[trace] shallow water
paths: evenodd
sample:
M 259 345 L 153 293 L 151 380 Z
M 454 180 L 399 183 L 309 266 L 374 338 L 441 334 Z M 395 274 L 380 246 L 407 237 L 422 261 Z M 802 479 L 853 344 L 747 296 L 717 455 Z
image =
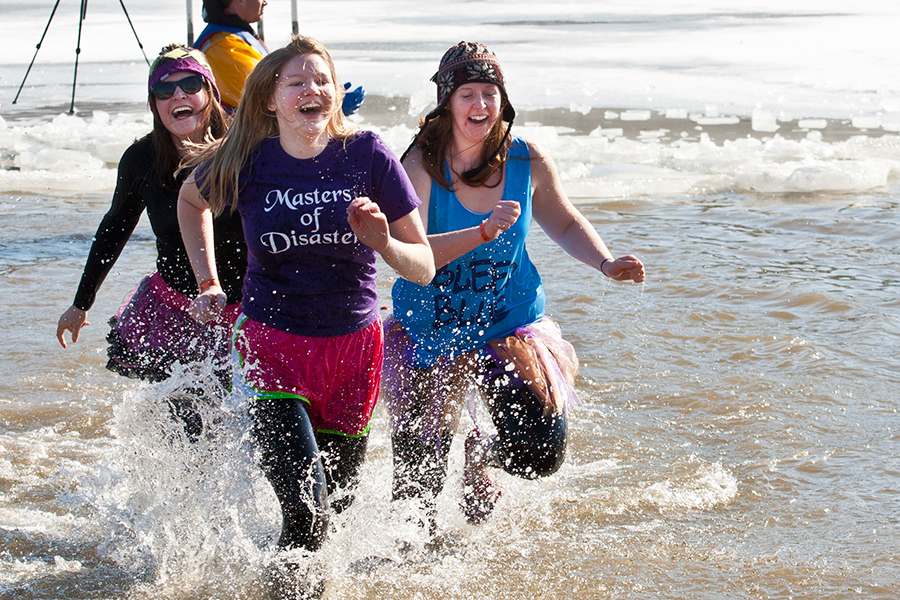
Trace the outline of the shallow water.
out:
M 898 372 L 900 214 L 897 189 L 842 197 L 717 195 L 583 202 L 581 207 L 615 251 L 639 253 L 648 265 L 648 283 L 640 286 L 612 283 L 565 257 L 537 230 L 531 251 L 548 288 L 548 313 L 558 320 L 582 359 L 577 388 L 583 404 L 573 411 L 568 461 L 557 475 L 530 483 L 501 476 L 506 492 L 493 518 L 482 528 L 467 526 L 457 510 L 461 445 L 454 447 L 451 480 L 439 506 L 439 539 L 431 545 L 409 520 L 415 507 L 390 504 L 390 453 L 385 416 L 378 410 L 359 500 L 339 520 L 321 561 L 329 582 L 327 598 L 892 598 L 900 591 L 896 444 Z M 26 195 L 3 198 L 4 237 L 0 252 L 5 298 L 0 315 L 9 326 L 2 342 L 0 509 L 0 594 L 5 598 L 257 598 L 278 525 L 277 504 L 254 465 L 238 410 L 210 408 L 215 434 L 192 448 L 173 430 L 160 400 L 177 382 L 148 387 L 104 371 L 103 322 L 129 287 L 153 265 L 150 232 L 142 229 L 110 277 L 80 342 L 64 352 L 53 338 L 55 319 L 68 303 L 90 241 L 85 237 L 108 202 L 105 194 L 61 201 Z M 391 276 L 382 271 L 384 293 Z
M 549 311 L 575 346 L 582 363 L 577 388 L 582 404 L 572 411 L 567 462 L 552 478 L 528 482 L 499 475 L 506 493 L 485 526 L 467 526 L 458 509 L 464 425 L 451 456 L 451 478 L 438 506 L 438 538 L 429 542 L 417 525 L 418 509 L 390 499 L 390 447 L 385 414 L 377 409 L 359 500 L 336 520 L 329 543 L 315 560 L 296 558 L 328 579 L 326 599 L 765 599 L 893 599 L 900 596 L 897 392 L 900 388 L 900 94 L 894 77 L 895 3 L 761 2 L 745 10 L 708 0 L 673 9 L 659 2 L 448 2 L 446 8 L 400 0 L 372 3 L 344 0 L 337 11 L 305 5 L 304 30 L 329 43 L 344 75 L 371 90 L 358 119 L 402 152 L 418 115 L 434 98 L 429 78 L 439 53 L 460 38 L 486 40 L 501 56 L 519 116 L 514 131 L 541 144 L 555 159 L 567 192 L 617 253 L 634 252 L 647 263 L 648 281 L 641 286 L 613 283 L 569 258 L 536 229 L 529 249 L 546 285 Z M 191 375 L 150 386 L 105 371 L 105 322 L 131 287 L 153 268 L 154 244 L 148 225 L 142 224 L 104 285 L 80 341 L 63 351 L 54 338 L 56 320 L 71 301 L 93 233 L 109 202 L 118 158 L 131 140 L 149 130 L 142 61 L 115 1 L 97 0 L 89 8 L 76 116 L 68 116 L 74 7 L 64 2 L 18 106 L 9 106 L 51 7 L 2 1 L 10 50 L 0 64 L 0 322 L 5 324 L 0 346 L 0 600 L 260 600 L 279 524 L 278 503 L 255 465 L 240 406 L 225 403 L 204 408 L 211 435 L 190 446 L 172 423 L 163 399 Z M 183 26 L 183 2 L 128 6 L 149 53 L 172 39 L 172 26 Z M 267 40 L 284 39 L 286 2 L 267 7 Z M 382 305 L 389 309 L 390 272 L 381 270 Z

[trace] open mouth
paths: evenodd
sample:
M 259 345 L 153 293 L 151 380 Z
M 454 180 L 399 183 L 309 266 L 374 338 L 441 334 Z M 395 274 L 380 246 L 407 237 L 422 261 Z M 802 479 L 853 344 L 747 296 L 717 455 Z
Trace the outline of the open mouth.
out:
M 487 121 L 488 117 L 485 115 L 481 115 L 483 116 L 474 116 L 469 118 L 469 121 L 477 125 L 479 125 L 483 124 Z
M 189 117 L 195 113 L 191 107 L 184 106 L 182 107 L 178 107 L 173 110 L 172 114 L 175 119 L 181 119 Z
M 322 112 L 323 108 L 322 104 L 318 102 L 311 102 L 298 107 L 298 111 L 305 115 L 314 115 L 318 114 Z

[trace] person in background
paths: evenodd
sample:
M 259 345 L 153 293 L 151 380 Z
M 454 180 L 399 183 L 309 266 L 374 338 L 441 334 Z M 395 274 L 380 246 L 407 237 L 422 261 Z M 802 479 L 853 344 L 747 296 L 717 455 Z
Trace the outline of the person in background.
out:
M 207 24 L 193 45 L 205 53 L 222 94 L 222 101 L 228 112 L 233 112 L 239 103 L 244 85 L 250 73 L 258 62 L 269 53 L 265 43 L 254 33 L 251 24 L 261 21 L 267 0 L 203 0 L 203 17 Z M 351 115 L 358 111 L 365 98 L 365 90 L 360 86 L 350 91 L 351 83 L 344 86 L 346 91 L 342 109 L 345 115 Z
M 510 134 L 515 112 L 508 98 L 498 57 L 481 43 L 460 42 L 445 53 L 432 80 L 437 84 L 437 107 L 426 116 L 402 161 L 422 201 L 419 208 L 435 258 L 436 278 L 424 288 L 399 279 L 392 288 L 393 317 L 386 320 L 386 354 L 382 393 L 391 416 L 394 463 L 393 498 L 418 498 L 425 502 L 433 528 L 433 500 L 442 491 L 447 474 L 448 455 L 466 394 L 477 393 L 485 402 L 497 434 L 489 436 L 477 422 L 465 441 L 462 509 L 469 522 L 480 523 L 489 516 L 502 491 L 488 476 L 488 468 L 499 468 L 516 476 L 532 479 L 551 475 L 563 464 L 567 434 L 566 407 L 578 403 L 572 385 L 578 364 L 573 347 L 561 337 L 559 328 L 544 312 L 545 296 L 539 274 L 527 255 L 526 240 L 533 218 L 565 252 L 616 281 L 645 281 L 644 264 L 633 255 L 614 257 L 591 224 L 568 200 L 552 160 L 535 145 Z
M 371 417 L 378 394 L 383 358 L 383 332 L 378 312 L 375 267 L 377 254 L 404 279 L 424 284 L 434 277 L 434 261 L 416 208 L 420 202 L 401 164 L 377 135 L 348 127 L 340 109 L 342 93 L 328 49 L 314 39 L 295 36 L 287 46 L 269 54 L 253 69 L 229 132 L 196 158 L 198 165 L 181 189 L 178 217 L 197 279 L 210 286 L 193 301 L 192 312 L 200 321 L 214 319 L 227 301 L 211 257 L 215 237 L 210 226 L 213 215 L 240 214 L 248 244 L 248 265 L 240 314 L 234 327 L 235 389 L 245 395 L 262 466 L 280 501 L 283 517 L 279 548 L 316 551 L 327 537 L 329 508 L 337 512 L 349 506 L 365 454 Z
M 183 242 L 177 218 L 178 191 L 187 172 L 176 174 L 188 144 L 206 142 L 223 136 L 228 120 L 219 102 L 219 91 L 203 53 L 183 46 L 171 45 L 163 48 L 149 70 L 148 101 L 153 117 L 153 130 L 130 146 L 119 161 L 117 182 L 111 205 L 97 229 L 73 303 L 58 320 L 57 336 L 61 345 L 66 348 L 65 331 L 70 333 L 72 342 L 77 342 L 97 293 L 146 210 L 157 244 L 156 272 L 144 278 L 114 318 L 107 339 L 109 343 L 107 368 L 129 377 L 158 382 L 169 377 L 174 365 L 216 359 L 218 369 L 227 373 L 229 331 L 240 299 L 241 281 L 246 265 L 246 252 L 239 218 L 226 214 L 214 222 L 217 242 L 215 256 L 228 308 L 217 319 L 201 326 L 185 312 L 198 290 Z M 186 398 L 169 398 L 173 411 L 184 420 L 187 435 L 195 440 L 203 425 Z

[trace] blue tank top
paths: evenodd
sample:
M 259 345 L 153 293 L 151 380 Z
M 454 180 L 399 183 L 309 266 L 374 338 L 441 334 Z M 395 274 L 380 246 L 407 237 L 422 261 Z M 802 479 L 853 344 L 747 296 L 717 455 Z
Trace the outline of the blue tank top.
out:
M 543 316 L 545 297 L 540 276 L 528 256 L 525 244 L 532 218 L 531 163 L 527 144 L 521 138 L 514 138 L 506 162 L 505 184 L 502 199 L 520 202 L 521 215 L 515 224 L 491 242 L 483 244 L 438 270 L 430 285 L 420 286 L 402 279 L 396 281 L 392 290 L 394 317 L 399 321 L 415 343 L 415 363 L 418 368 L 432 366 L 440 356 L 452 356 L 485 346 L 490 340 L 506 336 L 519 327 L 536 321 Z M 433 182 L 431 190 L 427 228 L 429 234 L 443 233 L 477 226 L 489 215 L 470 212 L 454 194 Z

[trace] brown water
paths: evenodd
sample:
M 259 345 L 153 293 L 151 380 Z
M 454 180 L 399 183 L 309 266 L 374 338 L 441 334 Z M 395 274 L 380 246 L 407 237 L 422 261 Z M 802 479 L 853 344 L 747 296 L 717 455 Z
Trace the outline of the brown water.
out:
M 486 41 L 500 56 L 518 114 L 514 130 L 550 149 L 567 189 L 616 252 L 635 252 L 647 262 L 648 281 L 641 286 L 615 284 L 573 261 L 536 232 L 530 250 L 544 277 L 551 313 L 575 345 L 582 362 L 567 462 L 557 475 L 531 483 L 500 476 L 506 492 L 491 520 L 479 529 L 466 525 L 457 508 L 462 444 L 453 447 L 451 480 L 438 508 L 439 537 L 430 543 L 416 525 L 416 507 L 390 503 L 390 451 L 384 414 L 378 410 L 358 502 L 338 520 L 317 564 L 329 581 L 326 600 L 726 599 L 883 600 L 900 598 L 897 393 L 900 389 L 900 145 L 896 74 L 896 8 L 890 3 L 548 2 L 302 3 L 301 26 L 332 48 L 342 76 L 371 90 L 360 114 L 401 152 L 435 92 L 428 79 L 445 47 L 461 39 Z M 78 3 L 63 2 L 17 106 L 10 106 L 52 8 L 40 2 L 4 2 L 4 62 L 0 66 L 0 542 L 0 600 L 264 600 L 261 585 L 279 524 L 278 504 L 254 464 L 241 411 L 229 404 L 208 408 L 211 436 L 190 447 L 172 427 L 161 399 L 184 378 L 149 387 L 105 371 L 105 323 L 127 291 L 153 267 L 153 236 L 144 224 L 105 283 L 80 343 L 63 351 L 54 338 L 56 319 L 70 303 L 97 223 L 108 204 L 114 163 L 132 138 L 147 131 L 146 69 L 118 1 L 94 0 L 86 14 L 75 120 L 54 116 L 69 110 Z M 125 3 L 148 54 L 183 35 L 184 2 Z M 265 15 L 270 48 L 284 43 L 289 29 L 288 2 L 270 2 Z
M 364 481 L 355 506 L 337 520 L 331 540 L 320 556 L 330 599 L 737 598 L 849 599 L 898 597 L 900 591 L 897 393 L 900 389 L 900 197 L 897 189 L 856 196 L 750 196 L 727 193 L 619 201 L 587 200 L 580 206 L 616 253 L 638 253 L 648 266 L 645 286 L 614 284 L 571 259 L 536 231 L 530 251 L 545 280 L 549 311 L 576 347 L 582 362 L 577 387 L 582 403 L 572 414 L 568 461 L 558 475 L 533 483 L 500 476 L 506 491 L 494 517 L 483 527 L 468 527 L 457 509 L 462 443 L 453 447 L 451 480 L 438 508 L 439 538 L 430 544 L 410 521 L 415 507 L 390 504 L 390 451 L 384 414 L 377 410 Z M 125 292 L 153 265 L 152 233 L 143 224 L 104 286 L 80 343 L 63 351 L 54 338 L 56 319 L 71 301 L 93 230 L 108 202 L 107 194 L 51 198 L 5 193 L 0 200 L 0 317 L 5 325 L 0 347 L 0 599 L 265 598 L 258 585 L 279 526 L 277 503 L 253 464 L 239 411 L 211 407 L 218 427 L 211 438 L 189 447 L 171 429 L 159 400 L 178 380 L 152 387 L 118 377 L 104 370 L 106 321 Z M 384 305 L 391 274 L 382 270 Z

